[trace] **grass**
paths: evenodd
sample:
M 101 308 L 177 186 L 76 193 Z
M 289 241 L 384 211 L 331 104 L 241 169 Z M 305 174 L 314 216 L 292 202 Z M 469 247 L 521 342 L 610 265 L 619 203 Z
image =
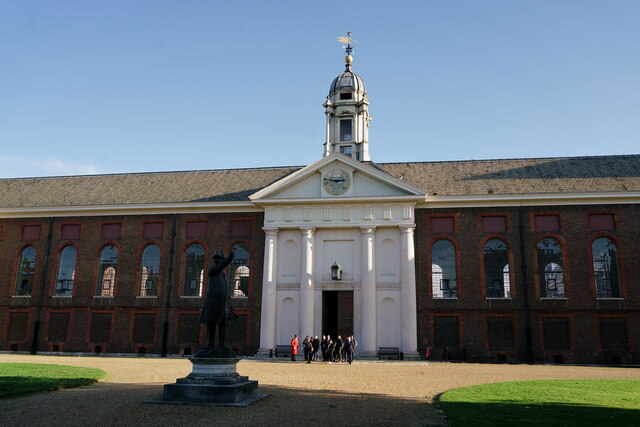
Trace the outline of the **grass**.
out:
M 445 392 L 440 398 L 440 405 L 445 412 L 452 426 L 536 426 L 540 425 L 551 426 L 640 426 L 640 380 L 552 380 L 548 381 L 523 381 L 485 384 L 461 388 Z
M 47 364 L 0 363 L 0 398 L 8 398 L 36 392 L 57 390 L 67 388 L 77 387 L 89 384 L 106 377 L 106 373 L 99 369 Z

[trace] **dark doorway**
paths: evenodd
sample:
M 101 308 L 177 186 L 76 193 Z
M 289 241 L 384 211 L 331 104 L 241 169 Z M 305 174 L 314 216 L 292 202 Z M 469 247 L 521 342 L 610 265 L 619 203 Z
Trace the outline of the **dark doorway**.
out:
M 323 309 L 322 326 L 322 334 L 329 335 L 334 339 L 340 334 L 343 338 L 353 334 L 353 291 L 324 291 L 322 305 Z

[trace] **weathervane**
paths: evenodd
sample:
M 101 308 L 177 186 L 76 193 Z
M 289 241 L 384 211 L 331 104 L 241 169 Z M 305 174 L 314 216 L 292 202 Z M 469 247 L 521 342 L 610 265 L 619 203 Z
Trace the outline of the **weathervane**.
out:
M 347 71 L 350 71 L 351 65 L 353 59 L 351 55 L 353 53 L 353 49 L 350 43 L 356 43 L 351 37 L 352 33 L 347 31 L 347 37 L 340 36 L 336 39 L 340 42 L 347 45 L 344 48 L 347 55 L 345 58 L 345 66 Z

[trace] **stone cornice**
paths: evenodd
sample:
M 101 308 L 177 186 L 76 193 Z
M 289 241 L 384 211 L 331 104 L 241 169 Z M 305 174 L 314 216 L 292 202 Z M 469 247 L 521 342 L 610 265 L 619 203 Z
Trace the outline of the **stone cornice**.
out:
M 347 198 L 279 199 L 233 202 L 199 202 L 155 204 L 75 206 L 47 207 L 0 208 L 0 218 L 51 217 L 120 215 L 155 215 L 181 213 L 263 212 L 265 207 L 281 205 L 355 205 L 367 204 L 374 205 L 386 203 L 409 203 L 417 208 L 483 207 L 534 206 L 586 205 L 605 204 L 640 204 L 640 192 L 613 192 L 611 193 L 554 193 L 520 194 L 462 195 L 428 195 L 424 197 L 412 195 L 406 196 L 356 197 Z
M 261 208 L 252 203 L 248 202 L 207 202 L 175 203 L 161 204 L 117 205 L 74 206 L 54 207 L 0 208 L 0 218 L 48 217 L 87 216 L 122 215 L 153 215 L 183 213 L 215 213 L 238 212 L 263 212 Z
M 388 202 L 403 203 L 424 203 L 424 196 L 412 195 L 406 195 L 404 196 L 374 196 L 352 197 L 318 198 L 280 199 L 256 200 L 255 204 L 259 206 L 276 205 L 300 205 L 305 204 L 312 205 L 316 205 L 320 204 L 325 205 L 352 204 L 380 204 Z
M 416 205 L 416 209 L 425 208 L 475 207 L 483 207 L 488 206 L 497 207 L 520 206 L 533 206 L 542 205 L 546 206 L 573 205 L 616 204 L 633 204 L 640 203 L 640 192 L 616 192 L 614 193 L 548 193 L 526 194 L 502 194 L 480 195 L 429 195 L 420 203 Z

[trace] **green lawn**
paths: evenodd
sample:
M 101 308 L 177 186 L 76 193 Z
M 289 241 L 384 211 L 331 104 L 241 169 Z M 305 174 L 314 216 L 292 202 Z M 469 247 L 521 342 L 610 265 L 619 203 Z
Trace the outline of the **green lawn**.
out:
M 551 380 L 549 381 L 523 381 L 485 384 L 452 390 L 441 395 L 440 404 L 453 427 L 466 426 L 598 426 L 640 426 L 640 380 Z
M 0 398 L 8 398 L 30 393 L 76 387 L 92 383 L 102 378 L 106 377 L 106 373 L 99 369 L 47 364 L 36 364 L 0 363 Z

